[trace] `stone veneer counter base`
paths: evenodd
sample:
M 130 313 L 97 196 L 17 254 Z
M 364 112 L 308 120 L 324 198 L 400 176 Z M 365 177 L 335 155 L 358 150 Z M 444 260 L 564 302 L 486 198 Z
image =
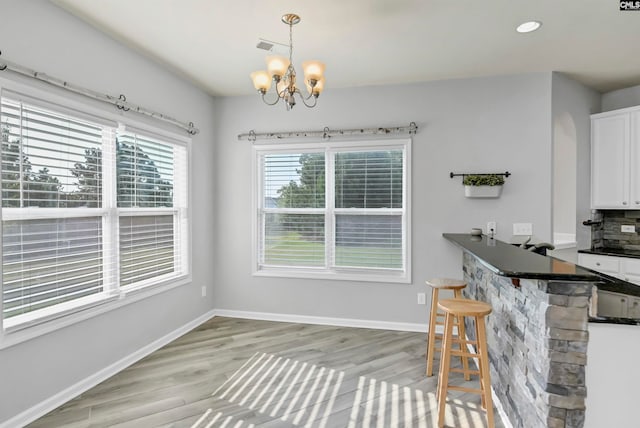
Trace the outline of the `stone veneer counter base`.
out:
M 600 278 L 590 271 L 566 262 L 554 263 L 555 259 L 531 253 L 505 243 L 483 237 L 472 241 L 470 235 L 444 234 L 445 238 L 464 249 L 463 260 L 464 278 L 469 285 L 463 291 L 465 297 L 490 303 L 494 311 L 487 317 L 487 336 L 492 387 L 510 422 L 516 428 L 583 428 L 585 420 L 585 399 L 586 395 L 585 372 L 588 342 L 588 306 L 592 288 Z M 466 320 L 468 336 L 473 340 L 475 328 L 471 320 Z

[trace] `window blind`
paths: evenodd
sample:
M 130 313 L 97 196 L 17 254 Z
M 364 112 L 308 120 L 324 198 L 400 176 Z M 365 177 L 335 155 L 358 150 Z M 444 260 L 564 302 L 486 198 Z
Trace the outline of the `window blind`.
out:
M 120 249 L 120 283 L 122 287 L 160 276 L 173 273 L 175 269 L 174 222 L 173 215 L 157 215 L 153 216 L 123 216 L 119 217 Z
M 335 153 L 335 208 L 403 208 L 403 150 L 388 150 L 386 151 L 347 152 Z
M 103 266 L 104 262 L 101 212 L 96 212 L 91 216 L 77 208 L 102 207 L 101 160 L 97 155 L 110 132 L 103 126 L 8 99 L 2 98 L 0 109 L 0 125 L 2 129 L 2 204 L 3 316 L 8 318 L 101 292 L 103 288 Z
M 263 202 L 265 210 L 263 212 L 263 243 L 260 257 L 264 265 L 322 266 L 326 265 L 325 248 L 325 153 L 279 153 L 264 156 L 263 161 Z
M 124 287 L 137 285 L 154 278 L 159 278 L 181 273 L 185 270 L 184 256 L 185 248 L 178 233 L 186 204 L 186 150 L 183 146 L 167 144 L 154 138 L 132 133 L 118 133 L 116 146 L 117 172 L 117 206 L 124 209 L 120 214 L 119 225 L 120 285 Z M 137 208 L 137 215 L 131 215 L 131 208 Z M 150 210 L 153 215 L 144 215 Z
M 2 147 L 2 206 L 8 208 L 40 207 L 44 208 L 101 207 L 101 148 L 104 139 L 110 131 L 102 126 L 20 103 L 3 98 L 1 107 Z
M 8 221 L 3 222 L 3 317 L 7 318 L 103 291 L 102 219 L 98 217 L 80 218 Z
M 81 115 L 75 116 L 69 110 L 44 107 L 3 95 L 0 99 L 0 123 L 2 147 L 2 301 L 4 325 L 11 326 L 60 311 L 66 311 L 119 291 L 155 285 L 187 275 L 189 271 L 188 170 L 188 145 L 134 132 L 118 132 L 108 119 L 92 121 Z
M 117 133 L 117 193 L 118 207 L 148 207 L 173 207 L 174 170 L 173 147 L 135 134 L 129 134 Z
M 392 146 L 356 144 L 350 149 L 337 146 L 309 152 L 286 152 L 280 149 L 257 148 L 260 168 L 260 201 L 258 247 L 258 269 L 299 269 L 309 268 L 315 271 L 364 273 L 368 275 L 405 275 L 407 271 L 407 209 L 405 197 L 406 181 L 406 143 Z
M 402 230 L 403 184 L 403 150 L 376 151 L 340 152 L 335 154 L 335 206 L 339 213 L 335 219 L 335 266 L 403 269 L 403 234 Z

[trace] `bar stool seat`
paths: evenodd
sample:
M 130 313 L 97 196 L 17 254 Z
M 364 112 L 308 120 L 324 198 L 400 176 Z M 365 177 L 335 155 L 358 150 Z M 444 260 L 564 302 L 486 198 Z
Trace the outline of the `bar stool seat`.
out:
M 427 348 L 426 357 L 427 363 L 426 376 L 433 376 L 433 365 L 435 353 L 442 350 L 435 347 L 435 340 L 442 340 L 442 335 L 436 332 L 436 325 L 444 325 L 444 313 L 438 313 L 439 290 L 452 290 L 455 298 L 462 298 L 462 291 L 468 284 L 463 280 L 447 278 L 434 278 L 426 281 L 426 284 L 431 287 L 432 291 Z M 465 372 L 465 380 L 470 380 L 470 376 L 468 362 L 467 358 L 461 358 L 463 366 L 462 372 Z M 458 337 L 464 339 L 465 335 L 464 322 L 457 322 Z M 442 317 L 442 321 L 438 321 L 438 317 Z
M 445 330 L 442 348 L 441 366 L 440 370 L 437 393 L 438 405 L 438 427 L 443 428 L 447 391 L 452 390 L 481 394 L 482 407 L 486 410 L 488 427 L 494 428 L 494 420 L 487 346 L 486 335 L 485 316 L 492 312 L 492 306 L 486 303 L 469 299 L 443 299 L 438 302 L 438 308 L 445 313 Z M 451 355 L 466 358 L 478 358 L 480 390 L 461 386 L 448 385 L 450 366 Z M 464 317 L 474 317 L 476 340 L 454 339 L 452 334 L 454 323 L 462 321 L 464 324 Z M 476 353 L 469 352 L 466 348 L 467 343 L 475 346 Z M 460 350 L 452 349 L 454 341 L 460 345 Z

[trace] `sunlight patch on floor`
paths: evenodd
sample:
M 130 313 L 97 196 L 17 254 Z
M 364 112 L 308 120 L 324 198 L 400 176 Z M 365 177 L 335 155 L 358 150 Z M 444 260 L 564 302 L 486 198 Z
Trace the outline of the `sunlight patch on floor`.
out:
M 256 353 L 213 393 L 212 397 L 281 421 L 284 426 L 302 426 L 310 428 L 342 427 L 351 428 L 385 428 L 406 427 L 426 428 L 438 426 L 436 391 L 428 392 L 364 376 L 354 377 L 349 377 L 347 372 L 264 353 Z M 445 420 L 448 426 L 475 428 L 486 427 L 484 411 L 479 405 L 450 397 L 447 401 Z M 191 428 L 227 427 L 243 428 L 252 426 L 225 414 L 209 408 Z M 339 396 L 343 407 L 334 413 L 334 405 Z

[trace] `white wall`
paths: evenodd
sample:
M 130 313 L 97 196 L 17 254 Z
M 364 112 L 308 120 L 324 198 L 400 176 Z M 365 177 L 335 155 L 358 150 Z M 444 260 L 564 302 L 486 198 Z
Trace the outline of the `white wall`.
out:
M 640 105 L 640 85 L 631 87 L 609 92 L 602 95 L 601 112 L 636 106 Z
M 432 82 L 422 84 L 344 89 L 332 89 L 330 84 L 314 110 L 298 104 L 292 112 L 285 112 L 284 106 L 268 107 L 257 96 L 217 98 L 216 117 L 216 204 L 219 208 L 216 219 L 217 244 L 221 248 L 216 258 L 215 306 L 220 309 L 412 323 L 426 323 L 428 306 L 416 305 L 416 293 L 426 291 L 425 279 L 437 276 L 461 276 L 461 252 L 441 236 L 443 232 L 467 232 L 473 227 L 485 227 L 488 220 L 497 220 L 498 238 L 510 240 L 513 222 L 533 222 L 536 236 L 543 240 L 550 240 L 551 202 L 551 73 Z M 237 135 L 253 129 L 257 132 L 296 130 L 308 130 L 407 125 L 413 120 L 421 127 L 413 140 L 412 157 L 412 199 L 413 281 L 412 285 L 253 277 L 251 262 L 252 195 L 251 142 L 237 140 Z M 502 198 L 490 200 L 464 199 L 461 178 L 450 179 L 449 172 L 503 172 L 508 170 L 514 174 L 506 180 Z
M 568 114 L 573 121 L 575 128 L 577 152 L 576 181 L 576 239 L 578 248 L 589 248 L 591 245 L 590 228 L 582 225 L 582 221 L 590 218 L 590 174 L 591 169 L 590 160 L 590 115 L 599 112 L 601 97 L 599 93 L 579 83 L 560 73 L 552 73 L 552 116 L 554 120 L 559 119 Z
M 0 423 L 18 414 L 204 314 L 213 307 L 212 298 L 201 298 L 201 286 L 207 286 L 211 297 L 214 273 L 212 265 L 214 250 L 214 203 L 211 193 L 214 181 L 213 166 L 214 159 L 213 128 L 214 103 L 212 98 L 151 62 L 103 35 L 47 1 L 2 0 L 0 7 L 0 39 L 3 58 L 98 91 L 115 95 L 122 93 L 132 102 L 196 124 L 203 131 L 193 139 L 193 161 L 192 176 L 195 183 L 192 214 L 193 222 L 193 282 L 189 284 L 22 343 L 0 350 Z

